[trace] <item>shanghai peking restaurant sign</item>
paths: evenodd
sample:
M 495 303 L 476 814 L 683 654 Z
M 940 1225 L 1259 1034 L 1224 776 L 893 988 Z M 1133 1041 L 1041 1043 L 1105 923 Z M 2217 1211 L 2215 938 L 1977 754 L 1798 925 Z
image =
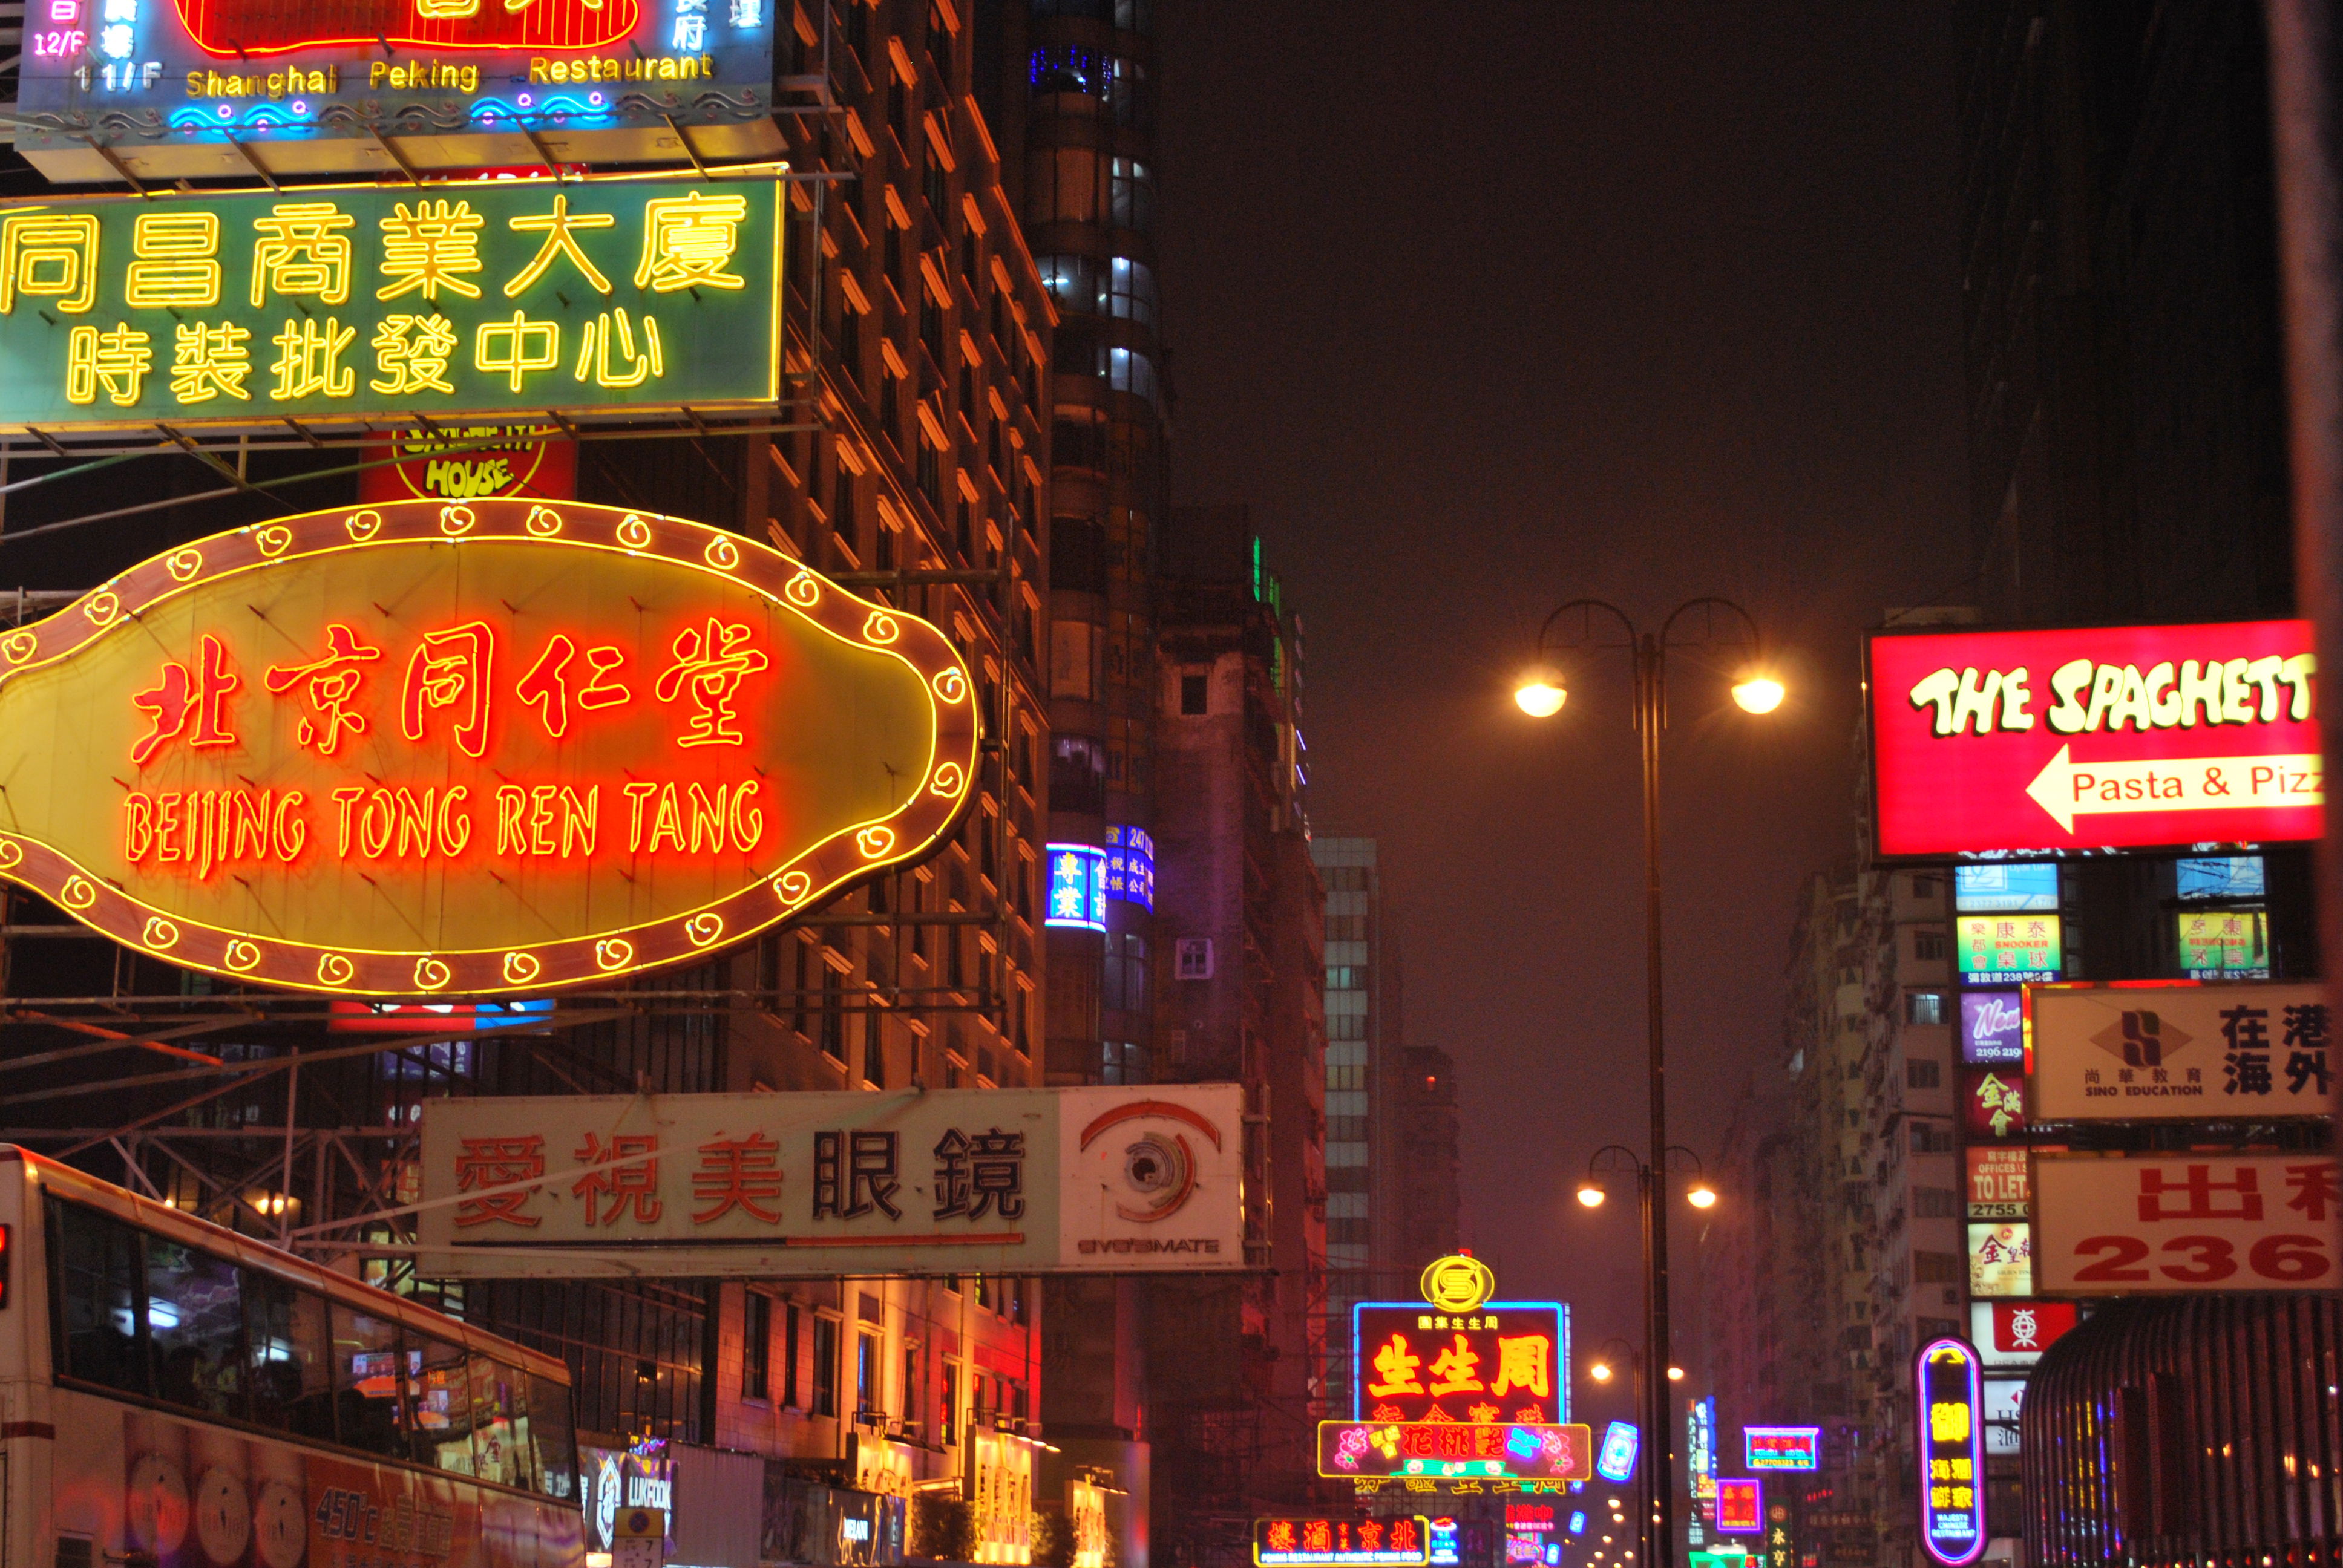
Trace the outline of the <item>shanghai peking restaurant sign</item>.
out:
M 16 132 L 20 152 L 53 182 L 250 176 L 258 168 L 277 174 L 367 173 L 397 177 L 407 169 L 750 158 L 773 155 L 781 145 L 771 114 L 774 32 L 791 14 L 773 0 L 38 0 L 26 9 Z
M 2307 620 L 1873 636 L 1868 644 L 1867 693 L 1877 848 L 1881 856 L 1933 859 L 2003 852 L 2049 852 L 2311 839 L 2323 832 L 2323 773 L 2315 709 L 2315 660 Z
M 0 638 L 0 873 L 136 950 L 223 976 L 305 990 L 387 996 L 531 991 L 599 983 L 728 946 L 862 875 L 924 854 L 952 824 L 971 790 L 980 721 L 968 669 L 935 627 L 853 595 L 776 551 L 712 527 L 598 506 L 516 500 L 444 505 L 420 500 L 307 514 L 200 539 L 126 570 L 53 617 Z
M 771 406 L 779 395 L 781 276 L 781 186 L 769 177 L 713 182 L 630 179 L 334 187 L 156 199 L 95 197 L 0 206 L 0 427 L 91 427 L 493 413 Z

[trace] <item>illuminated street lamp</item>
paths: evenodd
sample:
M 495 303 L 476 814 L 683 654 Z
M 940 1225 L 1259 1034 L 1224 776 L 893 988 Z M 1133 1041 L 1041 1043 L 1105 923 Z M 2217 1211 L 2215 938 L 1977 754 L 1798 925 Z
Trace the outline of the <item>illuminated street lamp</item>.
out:
M 1562 710 L 1567 696 L 1560 668 L 1569 651 L 1614 648 L 1627 652 L 1633 671 L 1634 726 L 1640 743 L 1646 893 L 1646 1011 L 1650 1160 L 1664 1171 L 1667 1156 L 1662 970 L 1662 903 L 1659 829 L 1661 735 L 1667 722 L 1666 656 L 1670 648 L 1740 648 L 1744 661 L 1731 688 L 1734 701 L 1744 713 L 1761 716 L 1778 711 L 1787 693 L 1785 685 L 1764 663 L 1762 640 L 1754 619 L 1740 606 L 1722 598 L 1704 597 L 1687 601 L 1667 615 L 1656 632 L 1643 632 L 1624 611 L 1607 601 L 1584 598 L 1565 602 L 1549 616 L 1539 631 L 1534 666 L 1515 689 L 1516 703 L 1533 717 L 1550 718 Z M 1654 1378 L 1645 1412 L 1650 1441 L 1647 1464 L 1658 1526 L 1646 1562 L 1665 1562 L 1673 1554 L 1673 1432 L 1666 1381 Z M 1666 1204 L 1645 1201 L 1643 1210 L 1649 1358 L 1664 1366 L 1670 1343 Z M 1598 612 L 1624 634 L 1624 639 L 1597 640 Z M 1592 1182 L 1579 1190 L 1580 1201 L 1591 1209 L 1601 1201 L 1587 1195 Z M 1697 1190 L 1707 1194 L 1709 1207 L 1715 1194 L 1704 1184 Z

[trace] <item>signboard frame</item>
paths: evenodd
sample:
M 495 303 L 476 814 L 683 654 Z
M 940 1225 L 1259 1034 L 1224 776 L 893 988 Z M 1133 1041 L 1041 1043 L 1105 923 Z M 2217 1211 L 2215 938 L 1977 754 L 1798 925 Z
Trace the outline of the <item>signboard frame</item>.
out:
M 2330 1057 L 2328 1004 L 2318 981 L 2160 980 L 2027 986 L 2023 998 L 2026 1111 L 2035 1121 L 2275 1121 L 2323 1119 L 2332 1113 Z M 2238 1020 L 2223 1016 L 2232 1009 L 2250 1010 Z M 2166 1063 L 2185 1052 L 2193 1060 Z

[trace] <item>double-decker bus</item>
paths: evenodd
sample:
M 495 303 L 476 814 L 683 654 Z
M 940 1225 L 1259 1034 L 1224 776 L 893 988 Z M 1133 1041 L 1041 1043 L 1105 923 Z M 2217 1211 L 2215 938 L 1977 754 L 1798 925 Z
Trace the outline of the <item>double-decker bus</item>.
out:
M 0 1568 L 578 1568 L 584 1560 L 568 1376 L 561 1362 L 36 1155 L 0 1146 Z

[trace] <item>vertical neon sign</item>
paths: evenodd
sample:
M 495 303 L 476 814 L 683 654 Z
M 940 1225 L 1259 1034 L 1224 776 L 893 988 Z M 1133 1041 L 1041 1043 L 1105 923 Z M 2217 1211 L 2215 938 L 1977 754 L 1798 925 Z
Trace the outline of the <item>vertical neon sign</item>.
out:
M 1921 1539 L 1929 1557 L 1946 1568 L 1966 1568 L 1980 1557 L 1986 1543 L 1980 1364 L 1976 1351 L 1963 1340 L 1946 1338 L 1933 1341 L 1917 1352 L 1916 1376 Z

